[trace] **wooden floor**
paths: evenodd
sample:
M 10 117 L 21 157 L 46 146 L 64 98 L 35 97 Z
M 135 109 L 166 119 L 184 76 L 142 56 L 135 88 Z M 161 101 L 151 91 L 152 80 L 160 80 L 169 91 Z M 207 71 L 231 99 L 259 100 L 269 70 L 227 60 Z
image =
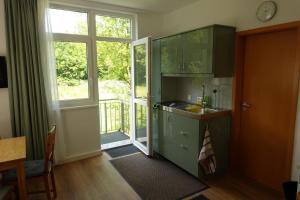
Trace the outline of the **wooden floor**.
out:
M 104 153 L 100 156 L 58 166 L 55 169 L 56 180 L 58 192 L 58 200 L 128 200 L 140 199 L 134 191 L 112 166 L 108 160 L 108 156 Z M 250 182 L 244 179 L 231 176 L 228 175 L 218 180 L 212 180 L 207 182 L 210 188 L 201 193 L 211 200 L 238 200 L 242 199 L 265 200 L 271 200 L 282 199 L 273 193 Z M 36 181 L 35 181 L 28 184 L 28 189 L 33 190 L 41 187 L 41 182 Z M 35 200 L 40 199 L 46 199 L 45 195 L 33 195 L 29 198 Z

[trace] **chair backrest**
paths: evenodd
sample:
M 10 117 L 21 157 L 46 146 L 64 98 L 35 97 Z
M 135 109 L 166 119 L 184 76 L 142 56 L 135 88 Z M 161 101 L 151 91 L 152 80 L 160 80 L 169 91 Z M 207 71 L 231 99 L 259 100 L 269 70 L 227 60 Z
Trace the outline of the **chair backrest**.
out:
M 45 165 L 45 171 L 46 173 L 50 172 L 54 158 L 54 150 L 55 140 L 56 130 L 56 126 L 54 125 L 49 132 L 47 138 L 46 147 L 45 162 L 44 167 Z

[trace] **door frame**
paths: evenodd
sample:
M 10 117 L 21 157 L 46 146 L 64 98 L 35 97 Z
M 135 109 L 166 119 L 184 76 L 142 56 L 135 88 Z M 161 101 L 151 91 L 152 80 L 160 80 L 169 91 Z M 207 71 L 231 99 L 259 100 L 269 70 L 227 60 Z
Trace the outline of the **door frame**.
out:
M 233 97 L 232 108 L 233 126 L 230 151 L 230 169 L 233 171 L 239 171 L 239 143 L 241 128 L 241 119 L 243 86 L 243 73 L 244 63 L 245 39 L 249 36 L 266 33 L 277 32 L 288 30 L 297 30 L 297 38 L 296 45 L 297 43 L 296 58 L 296 71 L 292 77 L 293 81 L 293 98 L 291 99 L 291 103 L 293 111 L 292 114 L 291 119 L 289 126 L 289 130 L 287 130 L 287 135 L 289 139 L 288 149 L 287 150 L 288 154 L 286 158 L 286 163 L 285 163 L 287 167 L 284 172 L 288 181 L 291 177 L 293 154 L 295 128 L 297 111 L 298 92 L 299 88 L 300 68 L 300 21 L 295 21 L 297 22 L 292 22 L 260 28 L 249 30 L 237 32 L 236 36 L 235 69 L 233 83 Z
M 144 153 L 148 156 L 152 156 L 152 129 L 150 120 L 151 120 L 152 109 L 151 108 L 151 39 L 150 37 L 146 37 L 132 42 L 132 47 L 131 60 L 132 64 L 131 75 L 132 75 L 131 79 L 132 83 L 131 102 L 132 107 L 131 112 L 132 119 L 131 122 L 132 131 L 131 132 L 132 137 L 131 139 L 132 143 Z M 145 100 L 137 99 L 135 97 L 135 90 L 134 85 L 135 85 L 134 81 L 135 76 L 134 63 L 134 46 L 141 45 L 146 43 L 146 69 L 147 67 L 146 73 L 147 97 L 145 103 Z M 138 103 L 147 107 L 147 129 L 146 127 L 147 135 L 147 146 L 146 148 L 141 144 L 135 140 L 136 136 L 135 122 L 135 103 Z

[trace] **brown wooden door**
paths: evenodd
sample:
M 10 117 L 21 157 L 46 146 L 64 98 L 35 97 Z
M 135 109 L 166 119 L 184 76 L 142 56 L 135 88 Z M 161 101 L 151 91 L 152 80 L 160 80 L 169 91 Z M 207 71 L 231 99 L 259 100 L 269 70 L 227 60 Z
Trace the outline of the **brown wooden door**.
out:
M 284 30 L 286 31 L 259 34 L 247 36 L 245 39 L 242 96 L 242 104 L 244 103 L 241 115 L 241 131 L 239 141 L 239 167 L 243 174 L 265 185 L 280 191 L 282 182 L 287 181 L 290 177 L 289 149 L 292 142 L 290 134 L 294 127 L 295 112 L 292 99 L 295 98 L 295 78 L 294 74 L 297 73 L 296 60 L 297 30 Z

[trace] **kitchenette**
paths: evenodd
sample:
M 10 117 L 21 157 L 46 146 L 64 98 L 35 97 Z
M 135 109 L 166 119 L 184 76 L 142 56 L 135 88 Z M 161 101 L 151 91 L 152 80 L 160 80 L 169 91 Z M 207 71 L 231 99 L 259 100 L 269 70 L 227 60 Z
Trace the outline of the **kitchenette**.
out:
M 152 48 L 151 94 L 152 116 L 152 149 L 155 153 L 160 155 L 172 162 L 192 175 L 201 179 L 208 177 L 221 175 L 228 169 L 229 157 L 229 147 L 231 128 L 232 76 L 233 78 L 235 29 L 234 27 L 218 25 L 213 25 L 169 36 L 153 40 Z M 207 144 L 203 144 L 207 130 L 209 133 L 209 137 L 215 158 L 216 168 L 212 173 L 205 173 L 202 166 L 199 163 L 199 155 L 202 149 Z

